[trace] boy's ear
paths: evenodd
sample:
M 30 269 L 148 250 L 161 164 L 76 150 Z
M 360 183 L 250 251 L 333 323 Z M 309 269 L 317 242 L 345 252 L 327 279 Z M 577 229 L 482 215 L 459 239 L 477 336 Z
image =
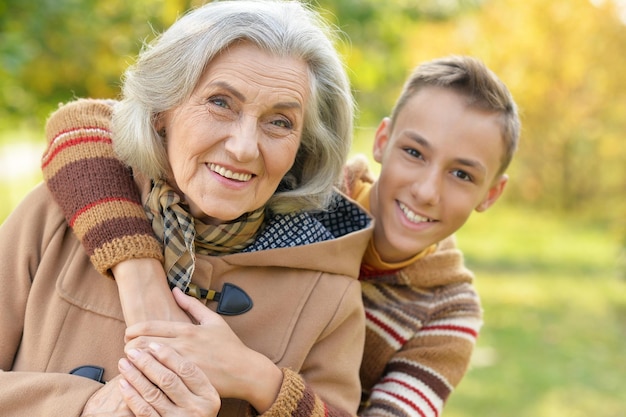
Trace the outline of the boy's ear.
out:
M 508 181 L 508 176 L 505 174 L 498 178 L 494 184 L 490 187 L 485 198 L 481 202 L 475 209 L 478 212 L 482 212 L 486 210 L 494 204 L 502 194 L 506 185 Z
M 375 135 L 375 139 L 373 147 L 373 157 L 376 162 L 381 163 L 385 148 L 389 140 L 391 119 L 387 117 L 384 117 L 378 127 Z

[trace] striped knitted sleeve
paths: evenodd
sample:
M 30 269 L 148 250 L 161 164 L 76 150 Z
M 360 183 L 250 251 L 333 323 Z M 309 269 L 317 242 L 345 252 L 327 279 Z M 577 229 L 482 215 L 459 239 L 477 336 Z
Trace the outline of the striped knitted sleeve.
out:
M 372 184 L 375 180 L 374 174 L 369 167 L 369 160 L 364 154 L 357 154 L 348 160 L 343 169 L 342 183 L 340 185 L 340 190 L 350 197 L 354 199 L 357 192 L 357 188 L 363 183 Z
M 113 277 L 109 269 L 124 260 L 134 258 L 155 258 L 162 261 L 162 250 L 145 215 L 130 169 L 117 159 L 113 150 L 110 127 L 114 101 L 82 99 L 62 106 L 50 116 L 46 125 L 47 148 L 42 159 L 43 177 L 55 200 L 61 208 L 67 221 L 90 257 L 92 263 L 101 274 Z
M 462 267 L 462 257 L 459 250 L 445 248 L 404 269 L 401 273 L 415 275 L 407 279 L 414 282 L 421 281 L 415 278 L 421 275 L 423 287 L 401 287 L 392 285 L 370 284 L 363 286 L 367 328 L 364 362 L 361 369 L 361 377 L 367 398 L 359 413 L 360 416 L 436 417 L 441 415 L 445 402 L 466 373 L 482 322 L 482 312 L 478 295 L 471 282 L 472 276 L 470 271 Z
M 306 383 L 301 375 L 291 370 L 284 368 L 283 371 L 284 376 L 282 385 L 276 400 L 269 410 L 262 414 L 263 417 L 282 417 L 286 416 L 295 417 L 350 417 L 354 414 L 337 409 L 324 402 Z M 252 409 L 249 414 L 253 415 Z

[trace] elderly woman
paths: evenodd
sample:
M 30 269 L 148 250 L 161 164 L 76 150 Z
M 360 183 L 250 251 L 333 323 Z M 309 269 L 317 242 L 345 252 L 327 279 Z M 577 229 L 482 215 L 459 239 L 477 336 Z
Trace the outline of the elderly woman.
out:
M 120 293 L 115 282 L 98 274 L 45 186 L 37 187 L 0 227 L 0 306 L 0 410 L 7 415 L 63 416 L 151 411 L 165 416 L 200 396 L 209 416 L 215 404 L 211 383 L 222 398 L 221 415 L 245 415 L 253 407 L 257 413 L 307 415 L 326 413 L 318 396 L 335 409 L 355 413 L 359 402 L 358 370 L 363 347 L 364 319 L 357 278 L 361 255 L 371 235 L 370 218 L 359 207 L 332 190 L 348 151 L 352 117 L 351 96 L 346 74 L 324 27 L 315 14 L 295 2 L 236 2 L 214 2 L 185 15 L 145 50 L 125 76 L 122 101 L 113 107 L 98 101 L 80 101 L 62 109 L 56 116 L 90 128 L 60 131 L 46 160 L 58 181 L 81 181 L 90 175 L 64 158 L 64 150 L 79 143 L 97 148 L 115 138 L 118 154 L 132 169 L 143 205 L 164 245 L 167 277 L 178 303 L 197 323 L 151 322 L 140 324 L 126 338 L 122 298 L 136 295 Z M 126 200 L 93 201 L 91 207 L 68 220 L 80 236 L 80 222 L 103 215 L 101 233 L 115 233 L 115 224 L 106 222 L 106 214 L 132 208 L 140 218 L 143 209 Z M 193 294 L 209 307 L 186 297 L 183 292 Z

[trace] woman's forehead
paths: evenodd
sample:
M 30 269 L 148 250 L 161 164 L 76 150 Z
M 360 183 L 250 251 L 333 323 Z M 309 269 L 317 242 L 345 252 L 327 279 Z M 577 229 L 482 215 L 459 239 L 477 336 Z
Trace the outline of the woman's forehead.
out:
M 285 100 L 296 103 L 303 107 L 308 96 L 309 84 L 309 74 L 308 67 L 305 61 L 299 58 L 273 54 L 249 43 L 244 43 L 228 48 L 214 58 L 205 69 L 198 85 L 200 89 L 215 87 L 230 90 L 241 99 L 252 99 L 255 94 L 275 96 L 279 96 L 278 100 Z M 246 98 L 245 91 L 253 95 Z

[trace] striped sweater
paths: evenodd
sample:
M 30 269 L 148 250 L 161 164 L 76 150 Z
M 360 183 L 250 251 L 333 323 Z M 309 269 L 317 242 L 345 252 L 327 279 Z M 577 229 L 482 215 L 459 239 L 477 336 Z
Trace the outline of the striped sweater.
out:
M 111 276 L 109 269 L 123 260 L 133 258 L 155 258 L 163 261 L 161 245 L 153 233 L 152 228 L 146 217 L 131 171 L 115 157 L 109 128 L 113 102 L 80 100 L 61 108 L 49 118 L 46 128 L 47 148 L 42 159 L 43 178 L 63 212 L 68 223 L 84 246 L 92 262 L 100 273 Z
M 363 417 L 386 416 L 439 416 L 448 397 L 466 372 L 482 319 L 479 299 L 472 285 L 473 275 L 464 267 L 462 254 L 455 246 L 453 237 L 439 243 L 435 252 L 402 269 L 381 271 L 362 265 L 361 278 L 367 325 L 365 350 L 361 370 L 363 400 L 359 415 Z M 59 108 L 48 121 L 46 131 L 48 146 L 42 161 L 44 179 L 99 272 L 110 276 L 109 269 L 124 259 L 147 257 L 162 259 L 162 251 L 143 213 L 130 170 L 115 158 L 109 127 L 112 110 L 111 103 L 97 100 L 80 100 Z M 340 416 L 346 414 L 327 405 L 307 387 L 297 374 L 287 372 L 276 405 L 266 415 L 290 415 L 296 417 Z M 370 180 L 347 167 L 345 188 L 348 192 L 355 181 Z
M 455 248 L 453 237 L 440 242 L 435 252 L 400 270 L 394 271 L 374 271 L 362 266 L 361 275 L 363 297 L 366 314 L 366 340 L 361 371 L 364 401 L 360 412 L 360 416 L 439 416 L 447 399 L 466 371 L 482 320 L 479 298 L 472 285 L 472 274 L 464 266 L 461 252 Z
M 371 243 L 362 261 L 360 277 L 366 314 L 366 341 L 361 371 L 363 390 L 362 416 L 438 416 L 451 392 L 464 375 L 482 322 L 479 297 L 472 285 L 473 275 L 464 265 L 462 253 L 456 248 L 454 237 L 450 237 L 399 265 L 382 262 Z M 367 158 L 358 156 L 349 161 L 344 174 L 343 190 L 368 209 L 373 177 L 370 172 Z

